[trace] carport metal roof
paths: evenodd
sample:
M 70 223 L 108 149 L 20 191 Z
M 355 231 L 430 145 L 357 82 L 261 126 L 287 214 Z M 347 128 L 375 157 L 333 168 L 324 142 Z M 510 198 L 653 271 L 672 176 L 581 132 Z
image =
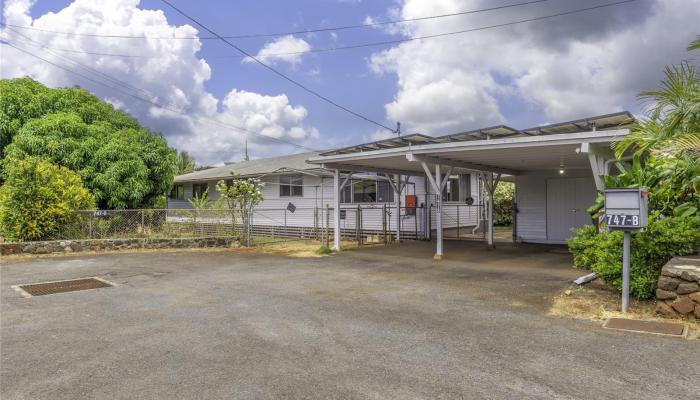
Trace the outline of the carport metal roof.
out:
M 462 169 L 516 175 L 526 171 L 557 169 L 562 166 L 566 169 L 590 168 L 589 159 L 581 147 L 584 143 L 594 146 L 598 145 L 601 152 L 609 152 L 608 144 L 629 133 L 628 126 L 635 120 L 629 112 L 622 112 L 522 130 L 499 126 L 434 138 L 423 135 L 410 135 L 402 138 L 395 138 L 326 152 L 310 159 L 311 163 L 322 164 L 324 168 L 348 171 L 371 171 L 381 173 L 425 175 L 421 162 Z

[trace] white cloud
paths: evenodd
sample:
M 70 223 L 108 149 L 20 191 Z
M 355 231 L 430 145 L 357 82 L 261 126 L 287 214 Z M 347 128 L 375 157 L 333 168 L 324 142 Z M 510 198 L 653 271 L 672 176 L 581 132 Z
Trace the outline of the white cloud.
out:
M 432 134 L 443 134 L 505 122 L 503 102 L 513 97 L 541 111 L 548 120 L 556 121 L 618 111 L 633 104 L 639 91 L 655 87 L 662 76 L 664 66 L 690 57 L 685 48 L 697 34 L 700 17 L 700 0 L 658 0 L 617 6 L 564 17 L 441 38 L 407 42 L 374 54 L 369 60 L 369 68 L 377 74 L 396 74 L 398 90 L 393 101 L 385 105 L 387 118 L 400 121 L 407 131 L 420 131 Z M 567 0 L 562 2 L 525 6 L 494 12 L 403 24 L 400 33 L 406 37 L 422 36 L 466 29 L 583 8 L 579 1 Z M 490 1 L 438 0 L 434 1 L 406 0 L 387 12 L 391 17 L 404 19 L 489 7 Z M 396 33 L 395 26 L 387 33 Z
M 303 54 L 311 49 L 311 45 L 303 39 L 290 35 L 285 35 L 265 44 L 259 51 L 256 57 L 260 59 L 264 62 L 276 63 L 281 62 L 286 62 L 295 66 L 301 63 Z M 245 58 L 244 62 L 255 62 L 249 58 Z
M 308 111 L 303 107 L 290 105 L 286 95 L 269 96 L 232 89 L 222 102 L 205 89 L 205 83 L 211 78 L 211 70 L 207 62 L 196 55 L 202 46 L 200 40 L 124 39 L 53 34 L 14 28 L 30 39 L 3 28 L 3 37 L 19 47 L 92 78 L 180 111 L 185 115 L 162 109 L 127 96 L 117 90 L 104 87 L 40 61 L 33 57 L 2 45 L 2 62 L 0 66 L 0 78 L 31 76 L 51 87 L 80 85 L 139 119 L 141 123 L 165 135 L 170 144 L 190 152 L 200 163 L 213 164 L 242 158 L 245 134 L 207 120 L 219 121 L 284 140 L 302 142 L 306 139 L 318 136 L 316 129 L 303 126 Z M 51 30 L 101 34 L 160 37 L 167 36 L 190 37 L 199 35 L 197 30 L 189 25 L 176 26 L 169 23 L 161 10 L 139 9 L 139 0 L 76 0 L 64 9 L 32 19 L 28 14 L 33 1 L 15 0 L 6 2 L 3 11 L 6 23 Z M 249 136 L 248 141 L 252 154 L 263 156 L 283 151 L 290 152 L 296 149 L 256 136 Z M 52 50 L 38 46 L 30 40 L 55 49 L 120 54 L 139 55 L 144 57 L 113 57 Z M 95 74 L 95 70 L 119 80 L 110 82 L 103 76 Z M 66 58 L 79 62 L 83 66 L 70 62 Z

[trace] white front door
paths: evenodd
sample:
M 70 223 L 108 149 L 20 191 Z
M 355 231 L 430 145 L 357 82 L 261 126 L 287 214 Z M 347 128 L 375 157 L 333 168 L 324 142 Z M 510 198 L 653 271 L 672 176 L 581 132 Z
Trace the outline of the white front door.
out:
M 591 217 L 585 210 L 595 202 L 596 191 L 594 182 L 592 178 L 552 178 L 547 180 L 547 241 L 554 243 L 565 243 L 573 234 L 572 229 L 591 223 Z

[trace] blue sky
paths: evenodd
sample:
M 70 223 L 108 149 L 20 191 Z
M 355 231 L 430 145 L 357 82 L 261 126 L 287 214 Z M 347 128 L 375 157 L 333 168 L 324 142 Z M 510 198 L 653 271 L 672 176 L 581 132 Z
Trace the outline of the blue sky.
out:
M 655 87 L 661 78 L 663 66 L 693 57 L 684 48 L 699 32 L 700 0 L 640 1 L 544 21 L 436 39 L 342 51 L 304 54 L 293 60 L 267 59 L 275 68 L 353 110 L 391 127 L 400 119 L 405 133 L 418 132 L 440 135 L 503 123 L 518 128 L 623 110 L 640 113 L 636 92 Z M 148 55 L 143 59 L 119 59 L 72 53 L 45 56 L 62 63 L 61 55 L 74 57 L 94 68 L 148 90 L 160 102 L 185 111 L 194 118 L 170 115 L 57 69 L 3 46 L 3 56 L 2 78 L 29 75 L 53 87 L 78 84 L 137 117 L 142 123 L 164 134 L 172 145 L 193 153 L 201 163 L 211 164 L 241 159 L 243 135 L 195 119 L 211 118 L 317 149 L 337 147 L 383 137 L 386 132 L 329 105 L 257 65 L 230 56 L 237 52 L 217 40 L 201 40 L 201 49 L 150 40 L 147 47 L 140 39 L 92 38 L 48 34 L 20 28 L 20 32 L 53 49 Z M 222 35 L 291 31 L 362 23 L 367 17 L 379 20 L 422 17 L 520 2 L 515 0 L 279 1 L 173 1 L 176 5 Z M 196 26 L 158 0 L 80 0 L 50 1 L 7 0 L 4 9 L 4 20 L 16 25 L 38 27 L 49 30 L 149 35 L 187 25 Z M 315 49 L 428 35 L 568 11 L 614 0 L 551 0 L 541 3 L 478 14 L 394 26 L 394 30 L 370 28 L 297 35 L 289 40 Z M 250 136 L 251 151 L 257 157 L 300 151 L 293 147 Z M 279 38 L 234 39 L 236 44 L 255 54 Z M 4 29 L 4 38 L 27 45 L 26 39 Z M 164 18 L 145 18 L 143 10 L 162 10 Z M 194 35 L 207 36 L 205 32 L 189 28 Z

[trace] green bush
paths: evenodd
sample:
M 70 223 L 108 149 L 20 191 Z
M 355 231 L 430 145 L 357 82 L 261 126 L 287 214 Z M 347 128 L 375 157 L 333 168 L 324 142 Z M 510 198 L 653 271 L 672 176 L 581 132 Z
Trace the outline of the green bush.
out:
M 332 252 L 334 251 L 330 248 L 326 246 L 325 246 L 318 247 L 320 248 L 316 250 L 316 254 L 319 255 L 326 255 L 334 253 Z
M 630 285 L 630 293 L 639 300 L 653 298 L 662 266 L 673 256 L 693 254 L 700 245 L 700 223 L 697 218 L 689 218 L 671 217 L 673 218 L 652 219 L 644 232 L 632 233 Z M 593 226 L 587 226 L 577 230 L 576 235 L 569 240 L 568 245 L 574 257 L 574 263 L 577 268 L 589 269 L 597 273 L 609 284 L 620 291 L 622 282 L 622 250 L 623 233 L 619 231 L 602 231 L 598 234 Z
M 10 159 L 5 166 L 5 181 L 0 190 L 0 231 L 7 240 L 39 240 L 52 238 L 60 232 L 74 229 L 80 222 L 80 216 L 73 211 L 83 209 L 92 209 L 95 205 L 95 199 L 84 186 L 79 175 L 69 169 L 55 165 L 35 157 L 28 157 L 21 159 Z
M 513 207 L 515 188 L 513 182 L 500 182 L 497 186 L 494 195 L 494 225 L 499 226 L 511 226 L 513 221 Z

